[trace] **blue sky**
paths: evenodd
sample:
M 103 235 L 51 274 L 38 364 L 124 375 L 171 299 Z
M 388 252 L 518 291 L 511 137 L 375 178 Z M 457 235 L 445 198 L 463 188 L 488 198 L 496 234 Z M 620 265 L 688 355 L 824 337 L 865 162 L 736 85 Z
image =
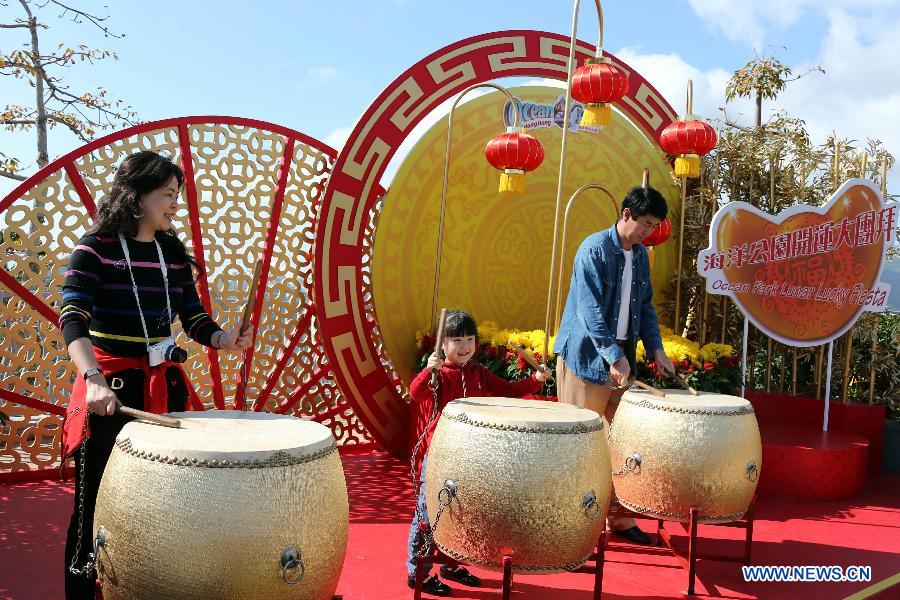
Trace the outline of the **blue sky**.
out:
M 41 33 L 43 46 L 84 43 L 117 51 L 120 61 L 70 70 L 67 80 L 74 90 L 85 91 L 102 85 L 134 107 L 144 120 L 195 114 L 221 114 L 254 117 L 294 128 L 338 146 L 373 98 L 402 71 L 428 53 L 464 37 L 494 30 L 524 28 L 569 33 L 572 4 L 550 0 L 521 2 L 394 0 L 242 3 L 158 0 L 148 3 L 76 2 L 80 6 L 108 15 L 111 29 L 126 34 L 124 39 L 107 38 L 90 26 L 71 23 L 50 6 L 36 11 L 52 28 Z M 774 53 L 798 72 L 819 63 L 827 70 L 794 84 L 775 106 L 807 120 L 814 138 L 820 141 L 833 129 L 850 138 L 882 137 L 898 155 L 900 149 L 900 69 L 889 65 L 900 53 L 900 2 L 884 0 L 694 0 L 629 2 L 618 0 L 605 2 L 605 48 L 639 70 L 681 111 L 686 78 L 695 79 L 695 108 L 705 116 L 715 116 L 724 104 L 724 82 L 757 51 Z M 0 150 L 34 165 L 34 136 L 0 132 Z M 26 102 L 31 90 L 11 78 L 0 78 L 0 104 Z M 594 42 L 597 28 L 593 2 L 582 1 L 579 37 Z M 57 127 L 50 135 L 50 155 L 60 155 L 80 145 L 72 136 Z M 7 51 L 26 42 L 25 30 L 0 29 L 0 44 Z M 10 22 L 23 12 L 16 0 L 0 7 L 0 22 Z M 753 113 L 748 103 L 736 103 L 728 112 L 746 121 Z M 15 183 L 0 177 L 0 195 L 9 191 Z

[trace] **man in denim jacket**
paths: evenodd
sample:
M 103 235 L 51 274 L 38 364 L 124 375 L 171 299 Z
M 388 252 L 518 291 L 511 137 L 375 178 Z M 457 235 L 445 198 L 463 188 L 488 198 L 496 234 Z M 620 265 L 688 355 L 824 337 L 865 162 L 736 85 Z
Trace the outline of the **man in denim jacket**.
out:
M 558 355 L 556 376 L 560 401 L 593 410 L 611 422 L 620 398 L 634 370 L 637 339 L 643 340 L 647 356 L 654 358 L 663 371 L 674 372 L 674 367 L 664 352 L 656 313 L 652 303 L 652 289 L 647 251 L 641 243 L 667 215 L 667 205 L 661 194 L 653 188 L 636 187 L 630 190 L 623 201 L 620 219 L 609 229 L 592 234 L 583 241 L 575 257 L 569 293 L 553 351 Z M 638 528 L 633 519 L 609 519 L 609 529 L 636 543 L 649 544 L 651 539 Z

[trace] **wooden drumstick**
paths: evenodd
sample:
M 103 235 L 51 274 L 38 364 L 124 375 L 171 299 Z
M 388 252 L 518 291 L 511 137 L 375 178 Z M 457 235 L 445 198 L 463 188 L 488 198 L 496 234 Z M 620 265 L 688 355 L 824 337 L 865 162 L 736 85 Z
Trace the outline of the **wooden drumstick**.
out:
M 513 348 L 523 359 L 526 363 L 538 372 L 542 372 L 546 367 L 541 367 L 530 353 L 527 352 L 522 346 L 517 344 L 512 344 Z
M 660 390 L 641 381 L 636 379 L 632 379 L 632 383 L 643 389 L 652 393 L 657 396 L 662 397 L 666 397 L 666 394 Z
M 699 392 L 688 384 L 681 376 L 676 373 L 672 373 L 673 377 L 693 396 L 699 396 Z
M 248 299 L 243 311 L 241 322 L 240 331 L 242 332 L 250 323 L 256 296 L 259 280 L 261 276 L 262 265 L 262 261 L 258 259 L 255 269 L 248 296 Z
M 442 347 L 445 335 L 445 327 L 447 308 L 442 308 L 440 313 L 437 333 L 435 350 L 438 354 L 439 358 L 442 354 Z M 431 377 L 432 386 L 436 386 L 438 383 L 439 377 L 438 373 L 439 369 L 432 370 L 432 379 Z
M 117 404 L 115 411 L 124 415 L 151 422 L 160 425 L 173 428 L 180 428 L 181 423 L 179 419 L 175 418 L 143 411 L 125 406 Z

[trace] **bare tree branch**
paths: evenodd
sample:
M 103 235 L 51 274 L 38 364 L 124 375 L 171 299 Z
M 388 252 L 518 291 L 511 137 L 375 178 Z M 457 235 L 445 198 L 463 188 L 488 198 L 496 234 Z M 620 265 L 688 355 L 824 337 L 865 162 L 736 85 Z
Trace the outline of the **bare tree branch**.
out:
M 19 181 L 24 181 L 28 178 L 17 174 L 1 170 L 0 171 L 0 176 L 6 177 L 12 179 Z
M 4 24 L 0 23 L 0 28 L 27 28 L 30 26 L 26 23 L 6 24 Z
M 63 3 L 58 0 L 49 0 L 49 2 L 58 6 L 64 10 L 60 17 L 67 16 L 68 13 L 73 13 L 72 22 L 80 23 L 80 18 L 86 19 L 98 28 L 103 31 L 105 36 L 117 38 L 124 38 L 125 34 L 119 35 L 111 32 L 103 23 L 109 17 L 100 17 L 74 8 Z

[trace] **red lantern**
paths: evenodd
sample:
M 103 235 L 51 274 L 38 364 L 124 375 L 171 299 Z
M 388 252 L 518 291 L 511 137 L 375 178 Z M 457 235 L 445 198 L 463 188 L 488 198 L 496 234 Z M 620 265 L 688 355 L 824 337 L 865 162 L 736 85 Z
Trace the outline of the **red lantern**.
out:
M 667 241 L 671 235 L 672 231 L 671 221 L 667 218 L 664 218 L 658 225 L 642 242 L 644 246 L 649 247 L 660 245 Z
M 715 148 L 717 141 L 715 129 L 703 122 L 695 115 L 686 115 L 665 128 L 660 137 L 660 145 L 665 152 L 676 155 L 675 172 L 676 176 L 680 176 L 695 178 L 700 176 L 700 157 Z
M 544 156 L 544 151 L 540 143 L 536 138 L 513 127 L 508 127 L 507 132 L 493 137 L 486 146 L 485 155 L 489 163 L 495 168 L 502 171 L 499 189 L 500 193 L 523 193 L 525 188 L 524 174 L 537 168 L 542 163 Z
M 586 127 L 605 127 L 609 125 L 611 118 L 611 110 L 609 104 L 620 100 L 628 91 L 628 77 L 620 68 L 610 62 L 609 58 L 586 58 L 585 64 L 575 70 L 573 74 L 571 94 L 573 98 L 585 104 L 585 111 L 582 116 L 580 124 Z

